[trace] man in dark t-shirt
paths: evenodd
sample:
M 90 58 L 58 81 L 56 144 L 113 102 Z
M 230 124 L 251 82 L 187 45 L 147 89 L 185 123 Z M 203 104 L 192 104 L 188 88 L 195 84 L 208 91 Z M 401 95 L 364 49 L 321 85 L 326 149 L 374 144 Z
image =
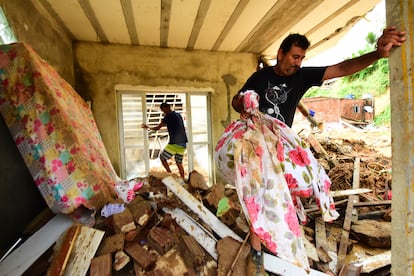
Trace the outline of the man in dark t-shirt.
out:
M 259 96 L 259 108 L 261 112 L 268 114 L 282 121 L 291 127 L 297 105 L 307 90 L 312 86 L 320 86 L 325 80 L 353 74 L 365 68 L 379 59 L 390 56 L 390 50 L 401 45 L 406 39 L 405 32 L 400 32 L 394 27 L 389 27 L 384 30 L 382 35 L 377 41 L 376 50 L 358 57 L 347 60 L 334 65 L 322 67 L 301 67 L 302 62 L 305 57 L 306 51 L 310 44 L 308 40 L 305 36 L 298 34 L 291 34 L 284 39 L 277 53 L 277 65 L 263 68 L 252 74 L 240 90 L 233 98 L 232 105 L 235 110 L 240 113 L 241 119 L 246 119 L 251 116 L 244 110 L 243 101 L 243 92 L 247 90 L 254 90 Z M 249 263 L 248 267 L 253 263 L 255 266 L 256 275 L 264 275 L 263 260 L 263 255 L 261 251 L 261 242 L 258 236 L 252 230 L 250 233 L 250 243 L 252 248 L 251 255 L 253 261 Z
M 277 64 L 274 66 L 266 67 L 253 73 L 239 91 L 233 98 L 232 105 L 237 112 L 241 113 L 242 118 L 247 118 L 249 115 L 244 111 L 242 97 L 244 91 L 249 90 L 253 90 L 260 96 L 259 107 L 261 111 L 274 117 L 284 122 L 290 127 L 292 124 L 296 108 L 300 100 L 308 89 L 313 86 L 319 86 L 326 80 L 353 74 L 365 68 L 381 58 L 388 57 L 392 48 L 400 46 L 406 39 L 405 32 L 400 32 L 394 27 L 389 27 L 384 30 L 382 35 L 377 41 L 377 46 L 376 50 L 358 57 L 343 61 L 337 64 L 323 67 L 300 67 L 305 57 L 306 51 L 310 45 L 309 41 L 304 35 L 296 34 L 291 34 L 284 39 L 277 53 Z
M 142 128 L 154 130 L 159 130 L 161 127 L 166 126 L 169 134 L 169 141 L 167 145 L 163 150 L 160 155 L 160 159 L 163 165 L 167 172 L 172 172 L 167 161 L 169 159 L 174 156 L 176 164 L 178 168 L 181 177 L 184 181 L 184 169 L 182 163 L 184 154 L 186 149 L 186 145 L 188 141 L 182 116 L 178 113 L 172 110 L 169 104 L 164 101 L 160 106 L 160 108 L 164 114 L 164 117 L 158 125 L 154 127 L 150 127 L 143 123 Z

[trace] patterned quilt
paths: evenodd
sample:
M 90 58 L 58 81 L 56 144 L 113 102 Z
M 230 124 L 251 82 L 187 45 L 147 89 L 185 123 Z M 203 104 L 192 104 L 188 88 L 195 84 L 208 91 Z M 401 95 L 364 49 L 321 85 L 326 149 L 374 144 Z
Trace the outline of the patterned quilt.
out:
M 110 198 L 117 197 L 115 186 L 119 179 L 111 163 L 90 109 L 88 105 L 64 79 L 29 46 L 23 42 L 0 46 L 0 111 L 21 154 L 40 192 L 53 212 L 69 214 L 82 205 L 89 209 L 99 209 L 108 202 Z

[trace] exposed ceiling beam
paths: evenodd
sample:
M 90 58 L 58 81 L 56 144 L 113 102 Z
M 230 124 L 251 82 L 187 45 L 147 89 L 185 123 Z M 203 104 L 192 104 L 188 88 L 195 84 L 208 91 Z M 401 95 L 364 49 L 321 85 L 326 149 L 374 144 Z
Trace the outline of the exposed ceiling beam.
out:
M 121 0 L 121 5 L 128 31 L 132 46 L 133 45 L 139 45 L 139 41 L 137 32 L 135 24 L 135 20 L 132 7 L 131 0 Z
M 109 40 L 106 35 L 96 16 L 92 7 L 89 1 L 90 0 L 78 0 L 79 3 L 88 19 L 95 30 L 96 33 L 100 41 L 104 43 L 109 43 Z
M 264 18 L 252 32 L 244 42 L 238 49 L 239 51 L 255 53 L 261 53 L 270 46 L 271 46 L 275 39 L 275 37 L 280 37 L 290 29 L 294 25 L 298 18 L 303 17 L 310 12 L 321 3 L 324 1 L 322 0 L 307 0 L 299 1 L 279 0 Z
M 169 33 L 170 17 L 171 12 L 172 0 L 162 0 L 161 3 L 161 11 L 160 38 L 160 47 L 164 47 L 164 48 L 168 47 L 168 37 Z
M 195 21 L 192 30 L 190 37 L 188 42 L 187 49 L 193 49 L 198 36 L 204 21 L 209 8 L 212 0 L 202 0 L 199 7 Z
M 216 41 L 212 48 L 212 50 L 217 51 L 224 40 L 243 11 L 247 5 L 249 1 L 250 0 L 241 0 L 238 4 L 222 31 Z

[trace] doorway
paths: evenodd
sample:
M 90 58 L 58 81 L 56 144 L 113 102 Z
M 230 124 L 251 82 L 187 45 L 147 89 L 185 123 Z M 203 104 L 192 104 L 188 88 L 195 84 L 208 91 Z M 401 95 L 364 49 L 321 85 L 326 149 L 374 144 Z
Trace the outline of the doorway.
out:
M 165 171 L 159 159 L 159 155 L 168 142 L 169 138 L 167 128 L 164 127 L 157 131 L 145 130 L 140 127 L 144 123 L 152 127 L 159 124 L 163 118 L 163 114 L 160 109 L 160 104 L 165 101 L 171 105 L 171 109 L 181 114 L 186 128 L 188 139 L 187 149 L 183 162 L 187 178 L 190 171 L 195 170 L 202 174 L 208 184 L 213 182 L 212 154 L 210 118 L 210 91 L 184 91 L 180 90 L 168 91 L 155 91 L 151 88 L 147 90 L 117 90 L 117 101 L 118 107 L 121 162 L 120 174 L 123 179 L 131 179 L 137 177 L 145 177 L 156 171 Z M 179 175 L 174 158 L 170 158 L 170 167 L 173 173 Z

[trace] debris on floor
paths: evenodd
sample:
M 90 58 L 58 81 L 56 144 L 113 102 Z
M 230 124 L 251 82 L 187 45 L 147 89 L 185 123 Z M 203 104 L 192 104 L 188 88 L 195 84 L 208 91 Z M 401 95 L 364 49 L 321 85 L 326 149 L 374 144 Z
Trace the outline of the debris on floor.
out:
M 189 176 L 188 183 L 180 184 L 174 175 L 158 172 L 135 181 L 143 184 L 135 193 L 135 198 L 127 204 L 121 199 L 114 200 L 95 213 L 91 230 L 85 233 L 87 226 L 75 224 L 57 241 L 52 250 L 48 250 L 27 270 L 26 275 L 43 275 L 48 272 L 63 270 L 70 274 L 76 271 L 77 275 L 167 275 L 244 275 L 250 246 L 246 239 L 249 228 L 241 209 L 235 187 L 220 183 L 209 187 L 200 174 L 194 170 Z M 391 235 L 390 231 L 392 186 L 391 159 L 377 153 L 362 142 L 344 139 L 322 139 L 311 137 L 315 156 L 323 163 L 331 179 L 336 208 L 342 216 L 331 224 L 321 221 L 316 202 L 303 202 L 309 219 L 308 224 L 301 227 L 312 270 L 310 275 L 375 275 L 381 271 L 382 275 L 388 275 L 391 263 Z M 271 266 L 264 265 L 270 275 L 287 275 L 290 268 L 282 266 L 282 270 L 271 271 Z M 76 262 L 81 257 L 83 262 Z

